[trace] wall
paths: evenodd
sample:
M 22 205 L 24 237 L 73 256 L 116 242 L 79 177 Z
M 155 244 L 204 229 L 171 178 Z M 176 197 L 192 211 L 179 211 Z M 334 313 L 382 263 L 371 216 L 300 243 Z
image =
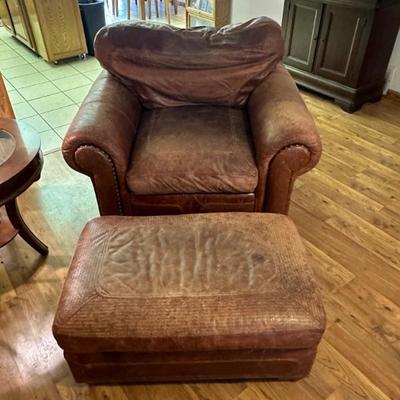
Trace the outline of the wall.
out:
M 393 90 L 400 93 L 400 32 L 399 32 L 389 65 L 389 71 L 393 71 L 393 75 L 388 77 L 390 80 L 388 87 Z
M 281 24 L 283 12 L 284 0 L 232 0 L 232 23 L 241 22 L 255 17 L 263 15 L 268 16 Z
M 232 0 L 232 10 L 231 19 L 232 23 L 242 22 L 255 17 L 263 15 L 268 16 L 281 24 L 283 12 L 284 0 Z M 387 77 L 392 80 L 388 83 L 388 87 L 393 90 L 400 92 L 400 33 L 399 33 L 388 69 L 394 71 L 394 75 Z

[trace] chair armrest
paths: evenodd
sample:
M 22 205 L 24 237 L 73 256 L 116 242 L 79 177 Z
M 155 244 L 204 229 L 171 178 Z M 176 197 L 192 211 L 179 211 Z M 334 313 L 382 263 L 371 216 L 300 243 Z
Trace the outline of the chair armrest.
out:
M 142 108 L 136 96 L 119 81 L 107 72 L 103 72 L 93 85 L 71 124 L 65 137 L 62 147 L 63 155 L 68 164 L 74 169 L 81 170 L 80 166 L 76 164 L 75 153 L 81 146 L 93 146 L 106 153 L 112 160 L 119 174 L 126 172 L 132 147 L 136 134 L 136 130 L 140 120 Z
M 294 81 L 283 65 L 278 65 L 277 69 L 262 82 L 251 95 L 248 104 L 248 114 L 252 132 L 257 164 L 259 170 L 258 203 L 257 207 L 266 211 L 287 213 L 291 193 L 294 181 L 298 176 L 313 168 L 319 161 L 322 149 L 319 135 L 312 117 L 303 101 Z
M 279 65 L 276 70 L 267 77 L 250 96 L 248 107 L 248 111 L 256 153 L 256 157 L 259 167 L 267 167 L 269 162 L 278 152 L 291 145 L 301 145 L 307 147 L 310 152 L 309 168 L 313 167 L 319 160 L 321 153 L 321 142 L 312 117 L 304 103 L 294 81 L 288 72 L 283 66 Z
M 123 209 L 123 199 L 127 192 L 125 180 L 133 144 L 135 139 L 137 128 L 141 118 L 142 108 L 136 96 L 119 81 L 107 72 L 103 72 L 93 85 L 70 126 L 63 143 L 62 148 L 63 155 L 66 161 L 72 168 L 89 176 L 93 183 L 101 215 L 122 214 L 129 211 Z

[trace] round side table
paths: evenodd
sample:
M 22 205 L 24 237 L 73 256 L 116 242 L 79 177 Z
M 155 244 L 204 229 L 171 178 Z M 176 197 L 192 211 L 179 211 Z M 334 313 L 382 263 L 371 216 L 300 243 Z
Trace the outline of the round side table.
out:
M 26 190 L 36 181 L 40 178 L 43 165 L 43 157 L 40 148 L 40 139 L 37 134 L 25 127 L 20 127 L 16 121 L 11 119 L 0 118 L 0 247 L 4 246 L 18 234 L 32 247 L 43 255 L 49 254 L 47 246 L 38 239 L 32 232 L 25 223 L 19 211 L 17 203 L 17 197 Z

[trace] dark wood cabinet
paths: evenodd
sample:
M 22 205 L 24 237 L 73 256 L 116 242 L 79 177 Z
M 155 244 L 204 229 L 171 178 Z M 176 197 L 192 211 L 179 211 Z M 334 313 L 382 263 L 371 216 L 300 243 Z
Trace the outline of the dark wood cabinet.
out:
M 285 0 L 283 27 L 285 38 L 285 53 L 284 62 L 298 84 L 332 97 L 345 110 L 351 112 L 355 111 L 368 101 L 375 101 L 382 96 L 385 80 L 385 74 L 400 24 L 400 1 L 396 0 Z

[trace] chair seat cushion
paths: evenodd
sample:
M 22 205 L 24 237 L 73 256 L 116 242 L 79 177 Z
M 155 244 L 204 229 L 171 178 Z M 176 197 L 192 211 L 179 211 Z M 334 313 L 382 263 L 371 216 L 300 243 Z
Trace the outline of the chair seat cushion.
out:
M 258 181 L 258 171 L 254 160 L 252 144 L 245 110 L 226 107 L 194 106 L 190 107 L 167 108 L 144 111 L 133 150 L 131 162 L 127 175 L 127 185 L 134 194 L 171 194 L 180 193 L 184 194 L 207 193 L 252 193 L 256 189 Z

